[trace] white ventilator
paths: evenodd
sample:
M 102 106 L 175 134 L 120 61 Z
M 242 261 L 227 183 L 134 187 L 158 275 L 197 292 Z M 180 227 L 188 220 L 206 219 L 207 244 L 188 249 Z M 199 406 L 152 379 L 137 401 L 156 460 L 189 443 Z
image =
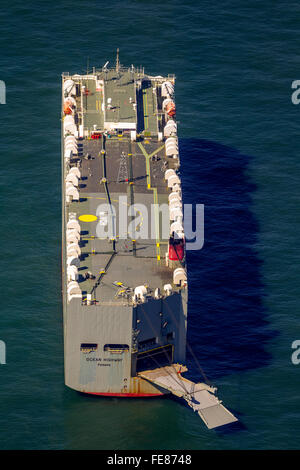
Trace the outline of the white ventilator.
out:
M 145 286 L 143 285 L 136 287 L 134 291 L 134 294 L 139 300 L 144 301 L 145 297 L 147 293 L 147 290 Z
M 156 299 L 160 299 L 161 298 L 160 289 L 161 288 L 156 288 L 154 292 L 154 296 Z
M 173 273 L 173 283 L 176 285 L 180 285 L 180 286 L 184 285 L 187 281 L 187 277 L 185 269 L 178 267 L 180 268 L 175 269 Z
M 171 284 L 165 284 L 164 286 L 164 290 L 167 296 L 169 296 L 172 292 L 172 288 Z

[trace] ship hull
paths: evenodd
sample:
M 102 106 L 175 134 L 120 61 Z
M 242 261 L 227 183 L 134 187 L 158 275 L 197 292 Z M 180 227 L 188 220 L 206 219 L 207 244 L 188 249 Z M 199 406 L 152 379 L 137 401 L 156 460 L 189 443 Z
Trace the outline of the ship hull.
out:
M 142 77 L 144 72 L 127 69 L 95 72 L 84 76 L 62 76 L 62 276 L 65 384 L 72 389 L 89 395 L 131 398 L 159 397 L 169 392 L 139 376 L 140 371 L 172 363 L 184 364 L 186 351 L 187 290 L 186 273 L 179 283 L 173 282 L 173 273 L 176 268 L 185 268 L 185 257 L 177 260 L 167 259 L 170 233 L 169 213 L 160 216 L 159 207 L 168 204 L 170 189 L 165 180 L 165 168 L 172 169 L 178 187 L 179 156 L 170 158 L 161 136 L 163 124 L 167 123 L 168 115 L 162 116 L 162 77 Z M 154 205 L 153 229 L 146 240 L 135 231 L 121 235 L 119 225 L 115 234 L 108 236 L 98 235 L 99 225 L 114 206 L 116 220 L 120 221 L 122 209 L 119 200 L 127 197 L 126 208 L 144 205 L 150 215 Z M 167 235 L 163 234 L 162 218 L 168 221 Z M 108 213 L 98 208 L 103 202 L 109 205 Z M 145 215 L 140 224 L 144 228 L 147 222 Z M 136 294 L 144 289 L 146 294 Z M 183 243 L 179 251 L 183 254 Z

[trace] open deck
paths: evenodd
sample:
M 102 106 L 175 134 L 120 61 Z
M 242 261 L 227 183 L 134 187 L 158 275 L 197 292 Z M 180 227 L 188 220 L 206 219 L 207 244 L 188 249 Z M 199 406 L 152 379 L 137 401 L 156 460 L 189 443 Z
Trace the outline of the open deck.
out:
M 165 257 L 168 250 L 169 230 L 168 215 L 168 196 L 170 192 L 164 177 L 167 168 L 179 168 L 179 162 L 167 157 L 162 139 L 162 127 L 165 121 L 160 88 L 163 78 L 145 76 L 143 71 L 132 68 L 106 69 L 82 76 L 62 77 L 66 79 L 70 78 L 76 82 L 77 89 L 76 104 L 76 122 L 80 130 L 78 137 L 78 154 L 73 156 L 70 162 L 70 167 L 78 167 L 81 175 L 79 189 L 80 198 L 67 204 L 65 218 L 66 222 L 74 213 L 80 223 L 81 231 L 80 244 L 81 254 L 78 280 L 84 299 L 89 293 L 97 303 L 108 302 L 130 302 L 135 287 L 142 284 L 147 286 L 150 294 L 157 288 L 163 290 L 165 284 L 173 284 L 171 270 L 167 267 Z M 107 212 L 108 222 L 111 222 L 111 207 L 115 210 L 114 219 L 115 223 L 113 236 L 98 235 Z M 120 217 L 127 217 L 128 231 L 124 232 L 124 228 L 120 226 Z M 128 210 L 134 204 L 134 213 L 128 214 Z M 103 209 L 103 204 L 110 206 L 108 210 Z M 99 138 L 92 139 L 96 132 Z M 96 216 L 87 221 L 89 215 Z M 139 210 L 139 205 L 143 205 L 143 210 Z M 133 139 L 132 132 L 136 134 Z

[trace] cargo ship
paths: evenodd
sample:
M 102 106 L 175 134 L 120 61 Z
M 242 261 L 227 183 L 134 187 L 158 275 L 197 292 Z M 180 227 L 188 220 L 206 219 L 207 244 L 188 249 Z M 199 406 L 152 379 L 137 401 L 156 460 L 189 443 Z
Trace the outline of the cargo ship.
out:
M 62 73 L 62 106 L 61 110 L 62 162 L 62 278 L 64 342 L 65 384 L 74 390 L 92 395 L 122 397 L 149 397 L 173 394 L 183 398 L 201 417 L 209 428 L 237 420 L 214 395 L 215 389 L 205 383 L 195 384 L 182 376 L 185 371 L 188 289 L 187 280 L 180 160 L 177 130 L 175 94 L 175 75 L 155 76 L 145 73 L 144 68 L 121 66 L 118 51 L 116 62 L 111 68 L 108 61 L 102 68 L 89 70 L 82 74 Z

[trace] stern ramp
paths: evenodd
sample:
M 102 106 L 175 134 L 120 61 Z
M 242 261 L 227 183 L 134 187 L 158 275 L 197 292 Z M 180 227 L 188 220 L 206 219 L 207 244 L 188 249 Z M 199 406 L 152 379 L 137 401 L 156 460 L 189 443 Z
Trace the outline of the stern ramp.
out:
M 187 367 L 177 364 L 172 365 L 159 368 L 153 370 L 143 371 L 137 374 L 142 378 L 155 384 L 156 385 L 185 400 L 192 409 L 197 412 L 208 428 L 211 429 L 238 421 L 236 417 L 228 410 L 223 406 L 221 401 L 215 396 L 216 388 L 210 386 L 204 383 L 195 383 L 181 376 L 181 372 L 187 372 Z

